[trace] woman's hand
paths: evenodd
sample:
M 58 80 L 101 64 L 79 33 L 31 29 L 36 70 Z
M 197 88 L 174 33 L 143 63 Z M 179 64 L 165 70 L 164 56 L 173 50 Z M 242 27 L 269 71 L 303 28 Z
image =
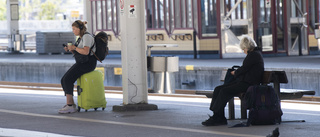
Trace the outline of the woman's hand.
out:
M 68 46 L 64 46 L 64 49 L 67 53 L 69 51 L 67 47 Z
M 233 75 L 235 75 L 235 71 L 233 71 L 229 72 Z
M 71 51 L 76 49 L 76 46 L 72 45 L 70 46 L 68 46 L 68 50 Z

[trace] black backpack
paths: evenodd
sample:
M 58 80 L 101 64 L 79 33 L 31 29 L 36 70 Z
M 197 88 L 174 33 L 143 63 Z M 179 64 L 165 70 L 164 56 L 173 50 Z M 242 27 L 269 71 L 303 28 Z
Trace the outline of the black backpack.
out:
M 96 50 L 97 51 L 93 52 L 95 57 L 102 63 L 102 62 L 106 57 L 107 56 L 109 51 L 108 44 L 108 37 L 107 33 L 106 33 L 102 31 L 97 34 L 98 35 L 93 36 L 94 38 L 96 49 Z
M 280 107 L 280 101 L 278 96 L 275 92 L 273 88 L 273 87 L 265 85 L 258 85 L 254 86 L 250 86 L 247 91 L 245 95 L 246 103 L 247 103 L 247 107 L 249 110 L 249 117 L 247 122 L 247 126 L 252 125 L 270 125 L 278 123 L 280 124 L 281 121 L 282 111 Z

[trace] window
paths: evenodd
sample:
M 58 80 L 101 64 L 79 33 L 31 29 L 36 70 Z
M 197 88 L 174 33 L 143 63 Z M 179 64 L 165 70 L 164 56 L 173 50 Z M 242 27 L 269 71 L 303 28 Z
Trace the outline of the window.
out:
M 120 31 L 119 24 L 119 18 L 118 13 L 119 15 L 119 9 L 117 5 L 117 0 L 91 0 L 92 16 L 92 27 L 93 31 L 102 31 L 107 30 L 112 31 L 117 35 L 118 35 Z
M 299 10 L 303 10 L 304 8 L 303 9 L 304 6 L 302 1 L 300 0 L 298 0 L 296 1 L 298 5 L 296 5 L 294 1 L 291 1 L 291 17 L 302 17 L 303 16 L 299 11 Z
M 118 32 L 118 27 L 117 22 L 118 24 L 117 8 L 116 0 L 112 0 L 112 8 L 113 6 L 112 11 L 112 28 L 114 32 Z
M 309 6 L 308 10 L 309 8 L 308 14 L 309 12 L 309 25 L 308 23 L 309 27 L 308 26 L 310 33 L 314 33 L 315 27 L 316 29 L 315 23 L 317 23 L 318 18 L 319 14 L 318 16 L 319 11 L 317 11 L 318 7 L 317 9 L 317 0 L 309 0 Z
M 186 2 L 187 1 L 183 0 L 181 2 L 181 28 L 186 28 L 186 21 L 187 23 L 186 16 Z
M 152 4 L 153 0 L 147 0 L 146 3 L 147 7 L 146 5 L 147 8 L 146 12 L 147 18 L 146 16 L 147 20 L 147 28 L 153 28 L 153 21 L 154 23 L 153 18 L 153 11 Z
M 106 8 L 107 10 L 106 5 L 106 1 L 102 1 L 102 8 L 101 6 L 102 10 L 102 15 L 101 19 L 103 23 L 103 28 L 101 29 L 107 29 L 107 15 Z
M 196 3 L 197 0 L 147 0 L 146 3 L 146 20 L 147 28 L 150 29 L 165 29 L 168 31 L 167 32 L 171 33 L 174 28 L 184 29 L 187 28 L 193 28 L 193 10 L 192 8 L 194 4 L 193 1 Z
M 181 5 L 180 4 L 180 0 L 175 0 L 174 3 L 174 11 L 175 15 L 174 13 L 175 17 L 175 20 L 174 18 L 175 24 L 175 28 L 181 28 L 181 15 L 182 17 L 181 13 L 181 9 L 180 11 Z
M 172 21 L 170 20 L 172 15 L 170 13 L 170 6 L 171 8 L 170 4 L 172 3 L 167 0 L 165 0 L 165 18 L 166 28 L 167 32 L 171 32 L 171 25 Z
M 102 16 L 103 18 L 102 14 L 101 1 L 96 1 L 96 4 L 97 8 L 96 6 L 97 10 L 97 30 L 102 30 Z
M 193 14 L 192 9 L 193 11 L 192 6 L 192 0 L 187 0 L 186 7 L 187 5 L 186 9 L 187 7 L 187 17 L 186 15 L 187 19 L 186 18 L 187 22 L 187 28 L 193 28 L 193 21 L 192 16 L 193 16 L 192 12 Z
M 107 9 L 106 7 L 107 11 L 106 9 L 107 13 L 107 30 L 111 30 L 112 26 L 112 11 L 111 4 L 111 0 L 107 0 Z
M 175 16 L 173 15 L 175 15 L 174 10 L 174 4 L 173 0 L 169 0 L 170 2 L 170 11 L 171 17 L 170 15 L 171 24 L 171 28 L 170 33 L 172 33 L 175 26 L 175 22 L 174 24 L 175 20 Z
M 164 28 L 164 0 L 159 0 L 159 13 L 158 11 L 159 15 L 159 19 L 160 17 L 159 24 L 159 28 Z
M 154 15 L 153 21 L 154 19 L 153 23 L 155 27 L 155 28 L 159 28 L 158 23 L 158 12 L 159 14 L 158 7 L 158 2 L 157 1 L 153 1 L 154 3 L 154 7 L 153 14 L 154 12 L 153 16 Z
M 165 13 L 167 9 L 165 9 L 167 5 L 165 5 L 165 1 L 167 4 L 167 0 L 147 0 L 146 3 L 146 10 L 147 28 L 150 29 L 164 29 L 166 17 L 165 19 Z
M 198 9 L 197 5 L 198 7 L 197 0 L 193 0 L 193 26 L 197 33 L 198 31 L 199 33 L 198 26 Z
M 96 1 L 92 1 L 91 4 L 92 13 L 91 11 L 92 15 L 92 27 L 93 31 L 97 30 L 96 21 L 97 20 L 96 17 L 97 17 L 96 14 Z
M 217 36 L 217 15 L 216 13 L 218 12 L 216 8 L 216 0 L 201 0 L 201 14 L 199 15 L 203 15 L 201 17 L 202 26 L 201 24 L 202 36 L 203 37 Z

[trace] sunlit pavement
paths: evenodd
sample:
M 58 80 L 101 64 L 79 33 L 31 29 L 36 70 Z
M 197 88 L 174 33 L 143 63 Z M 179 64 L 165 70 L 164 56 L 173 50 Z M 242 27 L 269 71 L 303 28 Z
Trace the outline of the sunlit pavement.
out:
M 112 106 L 122 104 L 122 94 L 106 94 L 107 108 L 103 111 L 99 108 L 96 112 L 92 109 L 87 112 L 82 111 L 79 113 L 61 115 L 56 112 L 65 104 L 64 92 L 58 91 L 30 90 L 17 89 L 0 88 L 0 137 L 4 136 L 17 137 L 65 137 L 69 136 L 112 137 L 151 137 L 155 136 L 174 137 L 180 136 L 187 137 L 203 137 L 208 136 L 223 137 L 244 136 L 242 137 L 261 136 L 267 136 L 274 128 L 279 127 L 281 137 L 298 137 L 302 136 L 311 137 L 317 137 L 320 133 L 320 104 L 307 102 L 293 103 L 282 102 L 282 107 L 284 114 L 282 118 L 284 122 L 279 125 L 251 126 L 250 127 L 230 128 L 229 127 L 244 121 L 246 120 L 229 120 L 227 126 L 209 127 L 202 126 L 201 122 L 207 119 L 212 113 L 208 109 L 211 99 L 203 98 L 172 97 L 154 96 L 148 96 L 149 104 L 156 104 L 160 110 L 150 111 L 112 112 Z M 240 101 L 236 100 L 236 118 L 240 118 L 239 102 Z M 294 120 L 306 120 L 306 122 L 285 122 Z

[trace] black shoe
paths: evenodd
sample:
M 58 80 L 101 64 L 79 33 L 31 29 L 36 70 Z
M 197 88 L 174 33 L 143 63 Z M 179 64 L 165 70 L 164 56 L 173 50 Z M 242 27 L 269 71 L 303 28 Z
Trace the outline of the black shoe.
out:
M 216 121 L 216 117 L 214 116 L 209 116 L 209 119 L 206 120 L 202 122 L 202 125 L 204 125 L 204 123 L 210 123 Z
M 224 117 L 218 118 L 220 117 L 213 116 L 211 117 L 207 120 L 202 122 L 202 125 L 207 126 L 216 126 L 223 125 L 227 125 L 227 119 Z
M 274 130 L 273 130 L 272 134 L 267 135 L 267 137 L 279 137 L 280 133 L 279 132 L 279 128 L 278 127 Z

